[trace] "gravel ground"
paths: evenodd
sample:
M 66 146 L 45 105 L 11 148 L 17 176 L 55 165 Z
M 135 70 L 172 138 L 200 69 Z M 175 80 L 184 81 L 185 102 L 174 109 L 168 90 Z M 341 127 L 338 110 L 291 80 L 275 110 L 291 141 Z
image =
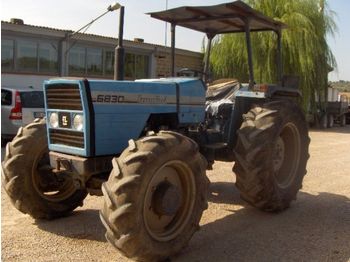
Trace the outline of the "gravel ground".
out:
M 235 178 L 231 171 L 232 163 L 216 162 L 213 170 L 207 173 L 212 183 L 209 198 L 209 207 L 201 219 L 201 230 L 193 237 L 188 246 L 176 257 L 171 261 L 329 261 L 350 261 L 350 126 L 343 128 L 338 127 L 325 131 L 311 131 L 310 158 L 308 165 L 308 173 L 304 180 L 304 185 L 297 199 L 288 210 L 280 214 L 263 213 L 247 205 L 239 198 L 239 193 L 233 185 Z M 6 194 L 2 192 L 1 199 L 2 261 L 129 261 L 108 244 L 104 237 L 104 229 L 99 220 L 98 212 L 102 202 L 101 198 L 88 196 L 83 207 L 76 210 L 72 216 L 52 221 L 36 221 L 27 215 L 22 214 L 13 207 Z

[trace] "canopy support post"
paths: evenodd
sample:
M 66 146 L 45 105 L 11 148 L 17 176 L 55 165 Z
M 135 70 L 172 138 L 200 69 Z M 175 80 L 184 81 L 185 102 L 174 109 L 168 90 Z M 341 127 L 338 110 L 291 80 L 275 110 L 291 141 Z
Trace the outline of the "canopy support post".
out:
M 250 26 L 250 19 L 244 19 L 245 26 L 244 24 L 246 42 L 248 59 L 249 75 L 249 87 L 251 90 L 254 86 L 254 73 L 253 66 L 252 49 L 251 45 Z
M 204 68 L 204 74 L 203 79 L 204 77 L 204 82 L 207 82 L 208 80 L 210 64 L 210 56 L 212 43 L 213 35 L 208 34 L 207 36 L 208 40 L 206 51 L 205 63 Z
M 172 23 L 171 26 L 171 76 L 174 77 L 175 77 L 175 30 L 176 24 Z

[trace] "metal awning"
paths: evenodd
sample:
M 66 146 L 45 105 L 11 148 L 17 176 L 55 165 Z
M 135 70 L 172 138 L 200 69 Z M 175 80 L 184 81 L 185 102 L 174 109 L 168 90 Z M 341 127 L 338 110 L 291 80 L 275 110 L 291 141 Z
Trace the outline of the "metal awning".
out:
M 230 3 L 222 4 L 211 6 L 187 6 L 171 9 L 164 11 L 148 13 L 151 17 L 165 21 L 175 25 L 180 26 L 202 32 L 212 36 L 225 33 L 245 32 L 245 26 L 249 20 L 250 31 L 266 31 L 270 30 L 277 31 L 287 26 L 280 22 L 266 16 L 250 7 L 250 6 L 241 1 L 235 1 Z

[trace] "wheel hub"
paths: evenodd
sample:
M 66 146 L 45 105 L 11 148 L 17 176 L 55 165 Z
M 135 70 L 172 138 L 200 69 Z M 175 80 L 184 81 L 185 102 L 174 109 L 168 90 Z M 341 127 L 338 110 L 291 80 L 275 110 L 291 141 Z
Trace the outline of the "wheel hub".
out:
M 175 238 L 181 233 L 191 216 L 195 200 L 196 190 L 194 176 L 191 170 L 184 162 L 178 160 L 174 160 L 166 163 L 162 166 L 154 173 L 152 178 L 148 185 L 144 201 L 143 217 L 146 228 L 151 237 L 156 240 L 161 242 L 168 241 Z
M 168 215 L 168 216 L 176 214 L 176 213 L 180 207 L 181 203 L 181 192 L 178 187 L 166 181 L 164 181 L 159 184 L 153 195 L 152 200 L 152 204 L 154 212 L 160 215 Z
M 279 136 L 277 140 L 274 148 L 273 157 L 273 167 L 275 172 L 276 172 L 280 169 L 282 165 L 284 160 L 285 148 L 284 142 L 282 138 Z
M 39 195 L 43 198 L 49 201 L 54 202 L 59 202 L 64 200 L 70 197 L 77 189 L 69 175 L 65 174 L 58 177 L 53 171 L 52 173 L 52 167 L 50 166 L 49 155 L 46 149 L 41 152 L 33 165 L 32 176 L 32 180 L 34 188 Z
M 275 144 L 273 154 L 273 169 L 277 184 L 281 188 L 287 188 L 292 185 L 296 176 L 299 165 L 300 157 L 301 146 L 300 135 L 297 126 L 290 122 L 285 125 L 282 130 Z

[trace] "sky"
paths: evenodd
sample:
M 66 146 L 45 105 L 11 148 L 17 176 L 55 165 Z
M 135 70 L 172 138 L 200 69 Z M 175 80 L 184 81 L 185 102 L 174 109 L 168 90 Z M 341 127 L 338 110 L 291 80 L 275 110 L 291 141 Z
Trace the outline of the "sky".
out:
M 18 18 L 23 19 L 25 24 L 50 27 L 74 31 L 80 28 L 104 12 L 113 0 L 33 0 L 1 0 L 1 20 L 8 21 L 12 18 Z M 125 17 L 124 38 L 131 40 L 135 38 L 142 38 L 149 43 L 165 45 L 165 23 L 152 18 L 144 13 L 164 10 L 168 4 L 168 8 L 173 8 L 185 5 L 191 6 L 202 5 L 213 5 L 228 2 L 231 0 L 151 0 L 144 1 L 137 0 L 120 0 L 119 3 L 125 6 Z M 329 8 L 337 13 L 335 20 L 338 26 L 338 31 L 334 37 L 328 36 L 328 42 L 336 58 L 338 66 L 337 72 L 330 73 L 329 77 L 331 81 L 344 80 L 350 81 L 350 17 L 348 13 L 350 9 L 350 0 L 328 0 Z M 88 29 L 87 33 L 95 34 L 114 37 L 118 37 L 119 12 L 115 11 L 107 14 L 95 23 Z M 204 34 L 186 29 L 176 27 L 176 47 L 196 51 L 200 51 Z M 168 26 L 167 41 L 167 45 L 170 46 L 170 26 Z

